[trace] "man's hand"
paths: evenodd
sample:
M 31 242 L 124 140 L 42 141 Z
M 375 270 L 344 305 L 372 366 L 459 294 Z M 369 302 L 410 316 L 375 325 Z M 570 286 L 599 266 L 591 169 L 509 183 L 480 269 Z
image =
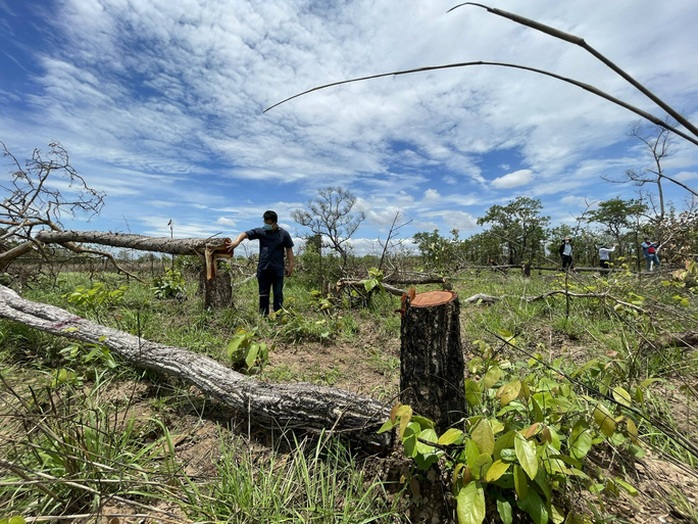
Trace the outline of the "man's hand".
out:
M 228 239 L 224 244 L 224 247 L 232 254 L 234 250 L 239 244 L 239 242 L 233 241 Z
M 290 276 L 294 273 L 293 272 L 294 269 L 292 265 L 290 265 L 285 268 L 285 276 L 289 277 Z

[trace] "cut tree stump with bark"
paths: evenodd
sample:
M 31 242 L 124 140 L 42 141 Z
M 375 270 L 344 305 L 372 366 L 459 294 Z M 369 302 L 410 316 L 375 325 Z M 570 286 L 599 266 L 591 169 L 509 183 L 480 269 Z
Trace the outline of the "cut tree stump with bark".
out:
M 401 362 L 400 399 L 402 403 L 410 405 L 414 413 L 432 419 L 439 430 L 444 431 L 467 415 L 464 382 L 464 362 L 461 344 L 460 329 L 460 307 L 457 295 L 451 291 L 431 291 L 415 295 L 411 300 L 408 296 L 403 297 L 404 307 L 401 328 Z
M 257 381 L 232 370 L 212 358 L 183 349 L 144 340 L 129 333 L 97 324 L 54 306 L 33 302 L 22 298 L 12 290 L 0 285 L 0 316 L 58 336 L 104 346 L 136 367 L 173 375 L 193 385 L 254 423 L 267 427 L 300 431 L 316 434 L 323 432 L 344 437 L 349 441 L 374 451 L 389 451 L 393 445 L 391 433 L 378 434 L 377 430 L 390 416 L 390 409 L 379 401 L 342 390 L 303 383 L 275 384 Z

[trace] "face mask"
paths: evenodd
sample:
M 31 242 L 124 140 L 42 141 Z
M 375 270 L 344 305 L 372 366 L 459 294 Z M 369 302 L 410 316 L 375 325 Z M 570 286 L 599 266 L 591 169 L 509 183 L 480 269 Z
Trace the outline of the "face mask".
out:
M 269 230 L 268 231 L 273 229 L 273 224 L 266 224 L 266 222 L 263 226 L 265 230 Z

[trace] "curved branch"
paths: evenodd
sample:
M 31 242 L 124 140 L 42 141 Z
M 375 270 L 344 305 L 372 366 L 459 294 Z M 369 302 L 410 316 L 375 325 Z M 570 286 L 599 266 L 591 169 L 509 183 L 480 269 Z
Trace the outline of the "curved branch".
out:
M 466 2 L 455 6 L 447 11 L 450 12 L 460 7 L 471 5 L 485 9 L 489 12 L 542 32 L 549 35 L 581 47 L 599 60 L 628 82 L 664 110 L 678 122 L 698 137 L 698 128 L 679 113 L 626 72 L 590 45 L 582 38 L 562 31 L 519 15 L 503 10 L 472 2 Z
M 313 92 L 341 85 L 392 76 L 396 76 L 440 70 L 474 66 L 492 66 L 524 70 L 553 78 L 571 84 L 622 107 L 657 125 L 670 131 L 698 146 L 698 138 L 693 137 L 670 125 L 663 120 L 607 93 L 593 86 L 574 79 L 536 68 L 511 63 L 492 61 L 470 61 L 457 63 L 432 66 L 427 66 L 411 69 L 376 74 L 338 81 L 314 87 L 286 98 L 270 106 L 263 111 L 263 114 L 286 102 Z

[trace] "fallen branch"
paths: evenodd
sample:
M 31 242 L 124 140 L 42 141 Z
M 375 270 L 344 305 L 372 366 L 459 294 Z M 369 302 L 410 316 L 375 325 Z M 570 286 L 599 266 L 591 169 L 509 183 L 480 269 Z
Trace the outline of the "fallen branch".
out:
M 621 300 L 606 293 L 576 293 L 563 290 L 553 290 L 537 296 L 529 297 L 523 297 L 527 302 L 531 302 L 544 299 L 550 297 L 550 296 L 561 295 L 572 298 L 596 298 L 606 300 L 610 300 L 618 304 L 641 313 L 646 313 L 644 309 L 634 304 Z
M 173 375 L 195 386 L 208 395 L 260 425 L 308 432 L 318 434 L 324 431 L 344 437 L 350 441 L 376 451 L 388 451 L 392 443 L 390 434 L 377 434 L 377 430 L 389 416 L 390 409 L 376 400 L 342 390 L 304 383 L 274 384 L 257 381 L 231 370 L 212 358 L 183 349 L 145 340 L 125 332 L 97 324 L 56 307 L 23 299 L 11 289 L 0 285 L 0 318 L 6 318 L 54 335 L 104 346 L 136 367 Z

